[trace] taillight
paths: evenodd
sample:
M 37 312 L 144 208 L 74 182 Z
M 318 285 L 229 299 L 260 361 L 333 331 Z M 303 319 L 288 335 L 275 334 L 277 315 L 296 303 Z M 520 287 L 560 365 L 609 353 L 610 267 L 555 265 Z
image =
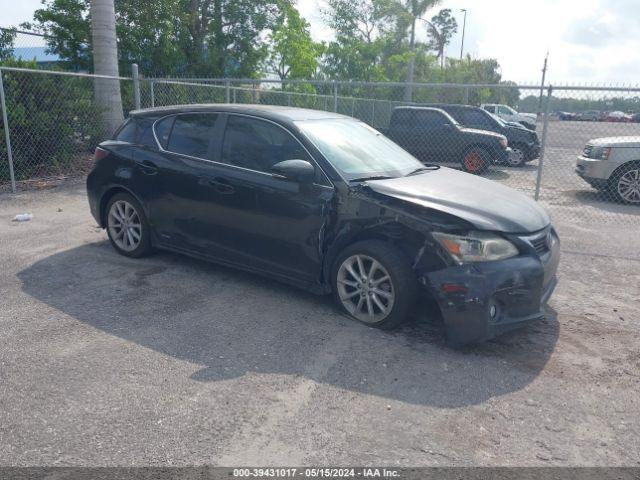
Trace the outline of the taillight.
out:
M 95 150 L 94 157 L 94 161 L 98 161 L 108 156 L 109 152 L 106 150 L 99 147 L 98 146 Z

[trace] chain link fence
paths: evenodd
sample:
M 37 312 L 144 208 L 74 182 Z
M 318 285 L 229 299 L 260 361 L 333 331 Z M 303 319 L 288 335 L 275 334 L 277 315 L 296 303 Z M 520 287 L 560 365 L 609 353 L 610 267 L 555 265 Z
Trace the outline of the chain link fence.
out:
M 412 86 L 412 102 L 404 101 L 407 86 L 401 83 L 382 83 L 237 79 L 200 79 L 140 78 L 119 78 L 124 114 L 133 109 L 197 103 L 229 103 L 291 106 L 335 112 L 357 118 L 384 133 L 422 161 L 463 169 L 509 186 L 540 201 L 556 220 L 568 220 L 578 229 L 581 225 L 612 225 L 616 232 L 636 238 L 640 229 L 640 129 L 639 116 L 633 114 L 640 111 L 640 88 L 564 87 L 543 88 L 533 85 L 478 85 L 416 84 Z M 46 178 L 84 175 L 91 166 L 92 153 L 97 143 L 113 135 L 100 123 L 101 113 L 94 100 L 97 77 L 88 74 L 0 67 L 4 92 L 2 130 L 0 137 L 0 183 L 3 189 L 22 188 Z M 508 141 L 508 151 L 502 146 L 503 137 Z

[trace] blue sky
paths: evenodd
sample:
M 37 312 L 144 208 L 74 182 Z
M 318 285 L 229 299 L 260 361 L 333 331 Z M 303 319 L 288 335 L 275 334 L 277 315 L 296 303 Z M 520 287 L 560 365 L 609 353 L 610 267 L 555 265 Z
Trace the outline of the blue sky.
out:
M 540 79 L 540 72 L 546 51 L 550 50 L 548 79 L 555 83 L 606 84 L 625 84 L 640 85 L 640 0 L 445 0 L 425 16 L 431 17 L 441 8 L 451 8 L 462 25 L 461 7 L 468 10 L 465 51 L 476 57 L 493 57 L 499 61 L 504 78 L 524 83 L 537 83 Z M 0 0 L 3 5 L 2 26 L 17 25 L 32 18 L 33 11 L 40 7 L 40 0 Z M 333 35 L 323 22 L 320 13 L 322 0 L 298 0 L 298 8 L 312 25 L 312 34 L 316 40 L 328 40 Z M 457 34 L 447 51 L 450 56 L 459 56 L 461 35 Z M 420 33 L 426 35 L 423 27 Z

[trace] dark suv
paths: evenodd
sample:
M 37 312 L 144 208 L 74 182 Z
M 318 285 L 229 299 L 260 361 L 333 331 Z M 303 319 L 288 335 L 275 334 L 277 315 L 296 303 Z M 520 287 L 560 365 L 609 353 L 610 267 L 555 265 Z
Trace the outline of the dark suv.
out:
M 508 123 L 499 117 L 479 107 L 455 104 L 430 104 L 429 107 L 442 109 L 454 118 L 457 122 L 466 127 L 490 131 L 503 135 L 507 138 L 509 147 L 511 151 L 505 163 L 511 166 L 522 166 L 524 163 L 538 158 L 540 151 L 540 143 L 537 133 L 515 122 Z
M 392 111 L 389 127 L 386 131 L 387 136 L 425 163 L 454 163 L 460 165 L 463 171 L 470 173 L 483 173 L 492 163 L 505 162 L 509 156 L 506 136 L 492 132 L 464 127 L 449 114 L 440 108 L 416 107 L 397 107 Z
M 457 343 L 484 339 L 544 316 L 544 306 L 555 286 L 560 244 L 546 212 L 534 200 L 497 182 L 444 167 L 425 165 L 365 123 L 335 113 L 264 105 L 190 105 L 135 111 L 112 140 L 102 142 L 96 151 L 96 163 L 86 182 L 92 216 L 106 232 L 115 250 L 128 257 L 141 257 L 157 248 L 179 252 L 267 276 L 318 293 L 333 293 L 339 307 L 348 315 L 371 326 L 390 329 L 405 320 L 422 296 L 436 300 L 450 340 Z M 113 268 L 130 268 L 125 263 L 114 263 Z

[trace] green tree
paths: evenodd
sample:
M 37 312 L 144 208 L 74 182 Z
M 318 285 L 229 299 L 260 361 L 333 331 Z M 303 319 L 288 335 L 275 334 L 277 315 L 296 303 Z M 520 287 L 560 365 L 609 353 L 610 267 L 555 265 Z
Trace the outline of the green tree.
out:
M 120 67 L 123 72 L 127 70 L 132 62 L 138 63 L 143 74 L 154 75 L 256 76 L 259 66 L 265 59 L 267 52 L 264 33 L 272 28 L 278 16 L 278 0 L 267 0 L 260 2 L 249 0 L 158 0 L 151 2 L 144 0 L 116 0 L 115 7 Z M 89 0 L 44 0 L 44 7 L 35 12 L 32 26 L 47 34 L 49 50 L 59 55 L 69 64 L 81 69 L 90 69 L 92 64 L 91 51 Z
M 13 57 L 14 51 L 14 43 L 16 35 L 15 30 L 7 29 L 0 29 L 0 62 L 1 62 Z
M 436 51 L 438 60 L 439 59 L 441 68 L 444 68 L 445 64 L 445 49 L 452 37 L 457 31 L 457 22 L 455 18 L 451 16 L 451 9 L 442 9 L 438 14 L 432 17 L 430 22 L 428 22 L 427 29 L 429 37 L 428 48 Z
M 281 80 L 290 79 L 306 79 L 311 78 L 315 75 L 318 64 L 318 59 L 322 52 L 324 46 L 313 41 L 310 34 L 310 25 L 299 13 L 296 8 L 284 2 L 281 7 L 281 13 L 278 17 L 272 31 L 269 36 L 269 52 L 266 64 L 267 68 L 278 75 Z

